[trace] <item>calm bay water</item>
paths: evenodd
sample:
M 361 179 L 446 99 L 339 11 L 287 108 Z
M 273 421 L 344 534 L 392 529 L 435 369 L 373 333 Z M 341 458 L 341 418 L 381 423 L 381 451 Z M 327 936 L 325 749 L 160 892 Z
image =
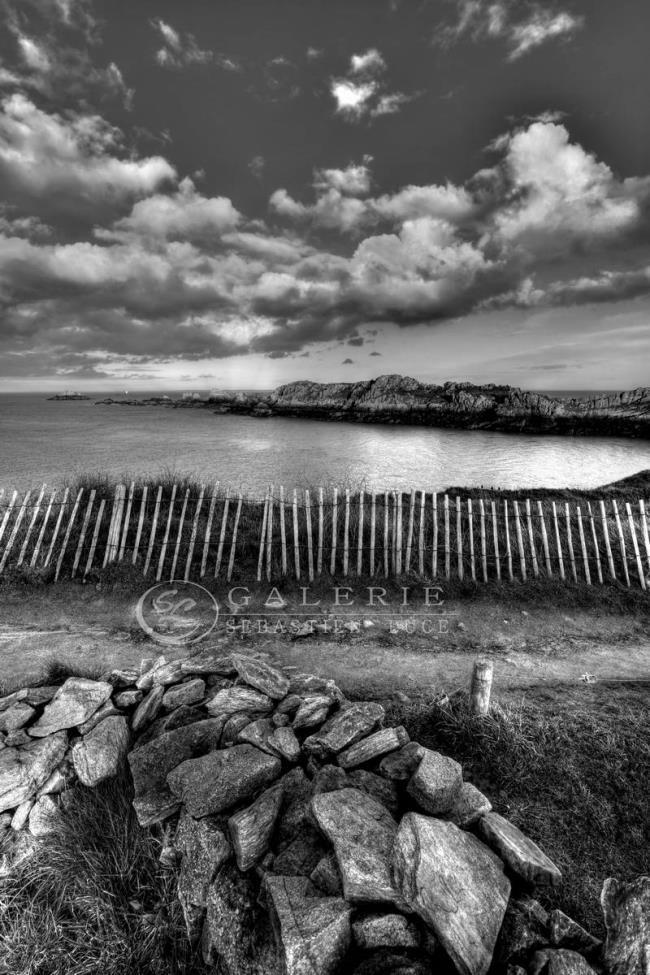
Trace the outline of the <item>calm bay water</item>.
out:
M 281 418 L 257 419 L 241 416 L 216 416 L 208 410 L 175 410 L 155 407 L 95 406 L 94 401 L 50 402 L 43 395 L 9 394 L 0 395 L 0 488 L 24 488 L 46 482 L 53 487 L 76 474 L 101 471 L 118 476 L 155 475 L 168 471 L 195 474 L 204 481 L 218 480 L 257 495 L 271 482 L 289 487 L 311 484 L 342 484 L 348 481 L 378 490 L 418 488 L 436 491 L 452 485 L 478 485 L 514 488 L 538 486 L 559 487 L 593 487 L 650 467 L 650 442 L 619 438 L 574 438 L 426 428 L 336 423 Z

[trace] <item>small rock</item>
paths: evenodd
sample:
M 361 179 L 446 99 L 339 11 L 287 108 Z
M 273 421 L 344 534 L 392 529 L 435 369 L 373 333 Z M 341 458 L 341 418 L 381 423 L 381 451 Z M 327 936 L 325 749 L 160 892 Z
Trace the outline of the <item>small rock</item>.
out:
M 299 695 L 289 693 L 276 705 L 275 713 L 288 715 L 290 717 L 296 713 L 303 701 L 303 699 Z
M 273 708 L 273 704 L 270 698 L 266 695 L 247 687 L 237 686 L 220 690 L 205 707 L 211 716 L 227 718 L 239 712 L 245 712 L 251 714 L 251 720 L 260 717 L 269 715 Z
M 260 718 L 254 721 L 249 721 L 239 732 L 237 736 L 237 742 L 250 744 L 270 754 L 276 754 L 269 744 L 269 739 L 275 729 L 272 721 L 268 718 Z
M 461 766 L 452 759 L 437 752 L 424 748 L 420 762 L 407 785 L 407 791 L 424 811 L 432 815 L 445 813 L 452 808 L 458 797 L 463 783 Z
M 400 813 L 400 798 L 396 784 L 365 769 L 355 769 L 348 773 L 346 785 L 361 790 L 372 797 L 385 806 L 397 821 Z
M 412 921 L 400 914 L 369 914 L 354 922 L 352 927 L 353 939 L 359 948 L 367 950 L 382 948 L 417 948 L 420 944 L 420 937 L 418 929 Z
M 594 970 L 582 956 L 576 952 L 566 949 L 543 949 L 534 954 L 528 970 L 531 975 L 595 975 Z M 625 975 L 631 975 L 628 969 Z
M 43 836 L 48 834 L 54 830 L 61 819 L 61 815 L 57 803 L 52 799 L 50 795 L 44 795 L 36 801 L 29 814 L 29 829 L 32 835 L 37 836 Z
M 152 686 L 166 686 L 177 683 L 182 678 L 181 660 L 176 660 L 153 668 L 151 674 Z
M 139 671 L 131 669 L 126 670 L 116 669 L 112 669 L 104 679 L 110 683 L 115 688 L 123 688 L 135 685 L 140 675 Z
M 78 730 L 82 735 L 86 735 L 96 727 L 100 722 L 109 717 L 120 716 L 121 712 L 109 698 L 86 722 L 78 726 Z
M 27 745 L 33 740 L 25 728 L 19 728 L 6 734 L 4 741 L 5 747 L 17 748 Z
M 11 822 L 11 828 L 16 832 L 22 830 L 26 823 L 34 803 L 34 799 L 27 799 L 18 806 L 13 815 Z
M 194 819 L 184 811 L 180 818 L 174 842 L 174 847 L 182 857 L 177 884 L 178 895 L 184 914 L 190 940 L 194 941 L 200 932 L 198 921 L 202 916 L 206 906 L 210 886 L 220 868 L 232 856 L 232 848 L 220 824 L 210 817 L 199 820 Z
M 106 779 L 116 775 L 125 759 L 129 742 L 129 731 L 126 719 L 122 717 L 107 717 L 91 731 L 73 745 L 72 756 L 76 775 L 85 786 L 93 787 Z
M 553 946 L 563 948 L 571 949 L 582 953 L 588 957 L 598 951 L 603 943 L 594 937 L 579 924 L 559 909 L 554 909 L 550 914 L 549 921 L 550 941 Z
M 285 760 L 291 762 L 297 762 L 301 753 L 301 749 L 300 744 L 292 728 L 288 727 L 280 727 L 275 729 L 268 739 L 268 744 L 271 750 Z
M 239 811 L 229 818 L 228 826 L 235 853 L 237 864 L 240 870 L 245 872 L 262 859 L 269 847 L 272 834 L 281 805 L 283 796 L 283 787 L 279 784 L 266 790 L 248 807 Z
M 30 736 L 42 738 L 61 730 L 75 727 L 82 724 L 92 716 L 110 696 L 113 689 L 111 684 L 77 677 L 69 677 L 46 706 L 40 719 L 29 730 Z
M 231 655 L 224 655 L 222 651 L 216 648 L 206 648 L 194 655 L 181 661 L 181 670 L 184 675 L 214 675 L 226 677 L 237 673 Z
M 66 764 L 62 763 L 62 765 L 55 769 L 37 793 L 37 799 L 47 795 L 58 794 L 65 790 L 74 778 L 74 771 L 69 768 Z
M 250 686 L 271 698 L 278 701 L 285 697 L 289 689 L 290 683 L 289 679 L 279 670 L 262 661 L 235 653 L 233 657 L 233 663 L 241 680 Z
M 276 874 L 291 876 L 310 876 L 327 851 L 325 844 L 320 835 L 315 828 L 306 827 L 300 829 L 294 839 L 279 849 L 273 860 L 271 871 Z
M 405 729 L 400 726 L 396 728 L 383 728 L 360 741 L 338 754 L 337 761 L 340 766 L 347 769 L 367 763 L 385 754 L 396 750 L 409 742 L 409 736 Z
M 196 818 L 221 812 L 250 797 L 261 788 L 268 785 L 277 778 L 281 770 L 281 764 L 278 758 L 264 753 L 250 745 L 236 745 L 230 749 L 212 752 L 202 757 L 185 761 L 167 775 L 167 783 L 173 794 L 185 803 L 190 814 Z
M 384 717 L 384 710 L 382 706 L 374 702 L 365 702 L 347 705 L 325 723 L 318 732 L 308 737 L 303 744 L 305 751 L 320 758 L 326 758 L 344 750 L 375 730 L 381 723 Z
M 134 733 L 137 733 L 152 721 L 159 712 L 164 694 L 164 687 L 159 686 L 151 688 L 138 706 L 131 720 L 131 728 Z
M 492 810 L 492 805 L 485 795 L 472 784 L 468 782 L 463 782 L 454 803 L 443 817 L 461 828 L 467 828 L 474 824 L 485 814 Z
M 0 731 L 5 732 L 12 732 L 22 728 L 29 723 L 36 713 L 36 710 L 23 701 L 18 701 L 0 713 Z
M 293 726 L 295 730 L 312 727 L 322 724 L 326 719 L 332 705 L 332 700 L 329 696 L 321 695 L 313 695 L 302 699 L 293 720 Z
M 557 885 L 562 881 L 561 872 L 536 844 L 505 818 L 494 812 L 488 812 L 479 821 L 479 833 L 485 841 L 501 858 L 512 871 L 528 883 L 538 885 Z
M 331 765 L 325 765 L 316 772 L 312 781 L 312 794 L 315 795 L 334 791 L 350 787 L 350 782 L 347 772 L 339 767 Z
M 126 709 L 135 706 L 140 703 L 143 697 L 143 692 L 136 690 L 124 690 L 113 695 L 113 701 L 117 707 Z
M 252 875 L 242 875 L 234 864 L 226 863 L 221 869 L 209 889 L 206 914 L 201 943 L 203 958 L 208 966 L 218 965 L 218 975 L 275 975 L 277 968 L 276 950 L 272 942 L 270 924 L 267 914 L 258 903 L 258 886 Z
M 612 878 L 605 879 L 600 899 L 607 933 L 603 955 L 604 964 L 609 975 L 648 975 L 650 963 L 650 877 L 642 876 L 628 883 Z
M 32 797 L 47 780 L 63 758 L 67 748 L 67 735 L 64 730 L 40 740 L 31 740 L 22 749 L 6 748 L 0 753 L 0 812 L 15 808 L 27 799 Z
M 284 713 L 273 713 L 271 720 L 274 726 L 278 728 L 281 727 L 287 727 L 291 722 L 289 715 Z
M 205 683 L 201 678 L 196 678 L 169 688 L 165 693 L 162 700 L 162 706 L 167 710 L 172 710 L 182 705 L 188 706 L 196 703 L 202 700 L 205 695 Z
M 309 674 L 300 673 L 292 676 L 289 689 L 290 693 L 299 695 L 305 697 L 316 695 L 323 695 L 329 697 L 332 702 L 342 702 L 346 699 L 343 694 L 336 684 L 332 680 Z
M 417 767 L 424 752 L 423 747 L 416 742 L 410 742 L 402 748 L 387 755 L 379 762 L 379 774 L 392 781 L 405 782 L 411 778 Z
M 226 721 L 224 725 L 220 741 L 220 747 L 223 748 L 233 746 L 239 739 L 239 735 L 251 724 L 252 716 L 247 712 L 240 712 L 230 716 Z
M 319 860 L 310 875 L 310 879 L 314 885 L 326 894 L 332 896 L 342 896 L 343 892 L 343 886 L 340 873 L 337 866 L 336 857 L 330 853 Z

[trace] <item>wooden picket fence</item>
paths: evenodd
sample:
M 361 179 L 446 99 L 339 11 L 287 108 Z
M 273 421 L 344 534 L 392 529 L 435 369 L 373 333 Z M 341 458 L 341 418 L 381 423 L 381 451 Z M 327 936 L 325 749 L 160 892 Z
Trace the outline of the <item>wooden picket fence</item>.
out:
M 353 492 L 339 489 L 310 491 L 268 488 L 264 498 L 254 498 L 214 485 L 191 487 L 180 485 L 141 486 L 118 484 L 110 495 L 100 497 L 101 490 L 48 490 L 0 493 L 0 575 L 12 566 L 50 571 L 54 578 L 86 577 L 113 563 L 129 563 L 149 579 L 275 579 L 286 577 L 311 581 L 320 576 L 398 577 L 415 575 L 423 579 L 469 579 L 480 582 L 550 578 L 589 585 L 614 583 L 646 589 L 650 582 L 650 543 L 645 501 L 619 503 L 614 499 L 578 503 L 548 500 L 475 499 L 423 491 Z

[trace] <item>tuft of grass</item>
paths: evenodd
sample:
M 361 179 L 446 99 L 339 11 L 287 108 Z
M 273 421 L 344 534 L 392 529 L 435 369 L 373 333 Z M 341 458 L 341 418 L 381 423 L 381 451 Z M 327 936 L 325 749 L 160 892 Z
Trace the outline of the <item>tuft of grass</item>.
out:
M 10 874 L 0 880 L 0 955 L 6 971 L 46 975 L 169 975 L 181 971 L 188 975 L 204 975 L 208 970 L 187 939 L 181 909 L 176 897 L 174 871 L 165 871 L 159 864 L 162 831 L 140 829 L 131 805 L 132 789 L 127 772 L 90 790 L 78 785 L 69 795 L 68 805 L 55 831 L 40 841 L 33 855 L 18 863 Z
M 487 793 L 496 811 L 504 815 L 540 845 L 563 872 L 563 883 L 557 890 L 537 891 L 541 901 L 549 908 L 559 907 L 598 936 L 604 935 L 599 898 L 604 880 L 611 875 L 628 880 L 650 871 L 650 712 L 647 705 L 647 684 L 600 683 L 584 688 L 580 700 L 562 694 L 562 688 L 545 689 L 547 700 L 493 706 L 490 715 L 484 718 L 471 715 L 466 694 L 458 693 L 446 702 L 425 699 L 407 704 L 388 703 L 387 723 L 404 724 L 413 739 L 454 757 L 463 765 L 465 777 Z

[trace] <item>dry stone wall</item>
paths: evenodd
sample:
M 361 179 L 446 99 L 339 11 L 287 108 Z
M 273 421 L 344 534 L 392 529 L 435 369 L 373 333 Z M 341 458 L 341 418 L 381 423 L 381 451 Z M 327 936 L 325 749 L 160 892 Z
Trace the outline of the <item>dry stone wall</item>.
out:
M 436 973 L 531 975 L 647 975 L 650 970 L 650 877 L 627 883 L 607 879 L 601 896 L 608 939 L 603 944 L 559 910 L 547 913 L 535 897 L 536 888 L 562 883 L 559 869 L 533 841 L 492 809 L 488 798 L 464 778 L 461 766 L 451 758 L 411 741 L 404 727 L 384 728 L 384 709 L 376 702 L 349 702 L 332 680 L 271 666 L 261 655 L 228 654 L 217 646 L 180 661 L 144 660 L 139 671 L 112 671 L 99 680 L 70 677 L 60 686 L 25 688 L 0 700 L 0 841 L 7 866 L 17 837 L 26 833 L 43 843 L 64 812 L 68 789 L 93 786 L 116 774 L 126 759 L 133 779 L 135 812 L 143 829 L 161 823 L 170 840 L 162 857 L 177 870 L 178 892 L 190 939 L 200 943 L 205 962 L 226 975 L 422 975 Z

